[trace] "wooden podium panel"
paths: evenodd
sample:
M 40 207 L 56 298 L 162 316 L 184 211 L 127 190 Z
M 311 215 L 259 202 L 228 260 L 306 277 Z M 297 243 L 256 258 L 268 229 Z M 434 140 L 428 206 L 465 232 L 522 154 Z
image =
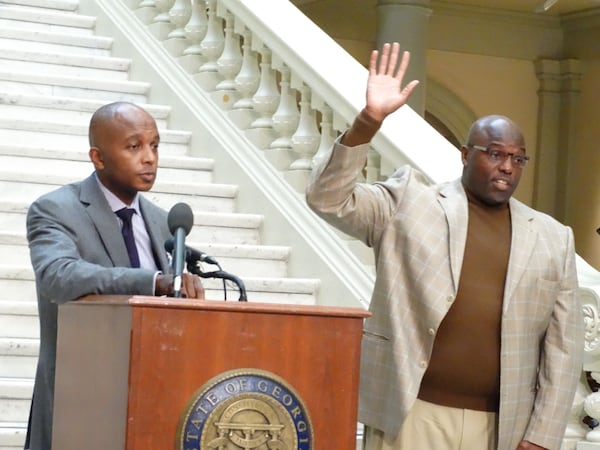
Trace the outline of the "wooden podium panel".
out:
M 177 425 L 193 394 L 210 379 L 227 371 L 246 368 L 267 371 L 286 381 L 302 399 L 312 422 L 315 449 L 354 449 L 356 444 L 357 398 L 362 319 L 369 314 L 362 309 L 350 308 L 211 301 L 148 297 L 94 296 L 60 306 L 53 448 L 64 450 L 77 449 L 175 449 Z

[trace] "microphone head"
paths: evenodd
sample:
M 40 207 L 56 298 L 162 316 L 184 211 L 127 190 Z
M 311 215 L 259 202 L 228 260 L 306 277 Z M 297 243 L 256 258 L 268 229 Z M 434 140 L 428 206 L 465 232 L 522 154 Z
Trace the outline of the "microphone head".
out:
M 185 203 L 178 203 L 173 206 L 169 212 L 167 221 L 170 232 L 174 235 L 178 228 L 183 228 L 186 235 L 188 235 L 193 225 L 193 213 L 189 205 Z

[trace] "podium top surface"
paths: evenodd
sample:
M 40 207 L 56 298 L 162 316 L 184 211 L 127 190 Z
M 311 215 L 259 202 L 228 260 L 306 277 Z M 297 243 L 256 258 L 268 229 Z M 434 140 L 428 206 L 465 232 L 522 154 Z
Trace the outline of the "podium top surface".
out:
M 81 298 L 74 302 L 69 302 L 59 306 L 76 305 L 97 305 L 101 304 L 127 306 L 135 308 L 140 307 L 152 308 L 183 309 L 253 313 L 286 314 L 321 316 L 326 316 L 364 318 L 370 316 L 369 312 L 361 308 L 317 305 L 306 305 L 275 303 L 248 302 L 213 300 L 202 300 L 182 298 L 142 296 L 114 295 L 89 295 Z

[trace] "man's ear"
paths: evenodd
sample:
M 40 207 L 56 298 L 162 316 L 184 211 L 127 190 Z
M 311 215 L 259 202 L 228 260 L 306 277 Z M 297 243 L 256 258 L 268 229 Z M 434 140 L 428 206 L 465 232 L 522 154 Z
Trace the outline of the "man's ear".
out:
M 462 145 L 461 150 L 461 161 L 464 167 L 465 166 L 467 165 L 467 157 L 469 150 L 469 149 L 466 145 Z
M 100 149 L 96 147 L 91 147 L 88 154 L 96 170 L 102 170 L 104 167 L 104 163 L 102 154 Z

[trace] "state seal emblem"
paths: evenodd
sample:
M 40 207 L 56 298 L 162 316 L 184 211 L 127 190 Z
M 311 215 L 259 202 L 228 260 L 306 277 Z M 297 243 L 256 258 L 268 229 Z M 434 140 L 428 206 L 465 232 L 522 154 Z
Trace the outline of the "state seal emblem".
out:
M 188 402 L 180 418 L 177 433 L 176 450 L 183 450 L 297 450 L 310 450 L 314 449 L 313 438 L 313 430 L 309 414 L 301 398 L 285 380 L 269 372 L 256 369 L 238 369 L 220 374 L 208 381 L 196 391 Z

